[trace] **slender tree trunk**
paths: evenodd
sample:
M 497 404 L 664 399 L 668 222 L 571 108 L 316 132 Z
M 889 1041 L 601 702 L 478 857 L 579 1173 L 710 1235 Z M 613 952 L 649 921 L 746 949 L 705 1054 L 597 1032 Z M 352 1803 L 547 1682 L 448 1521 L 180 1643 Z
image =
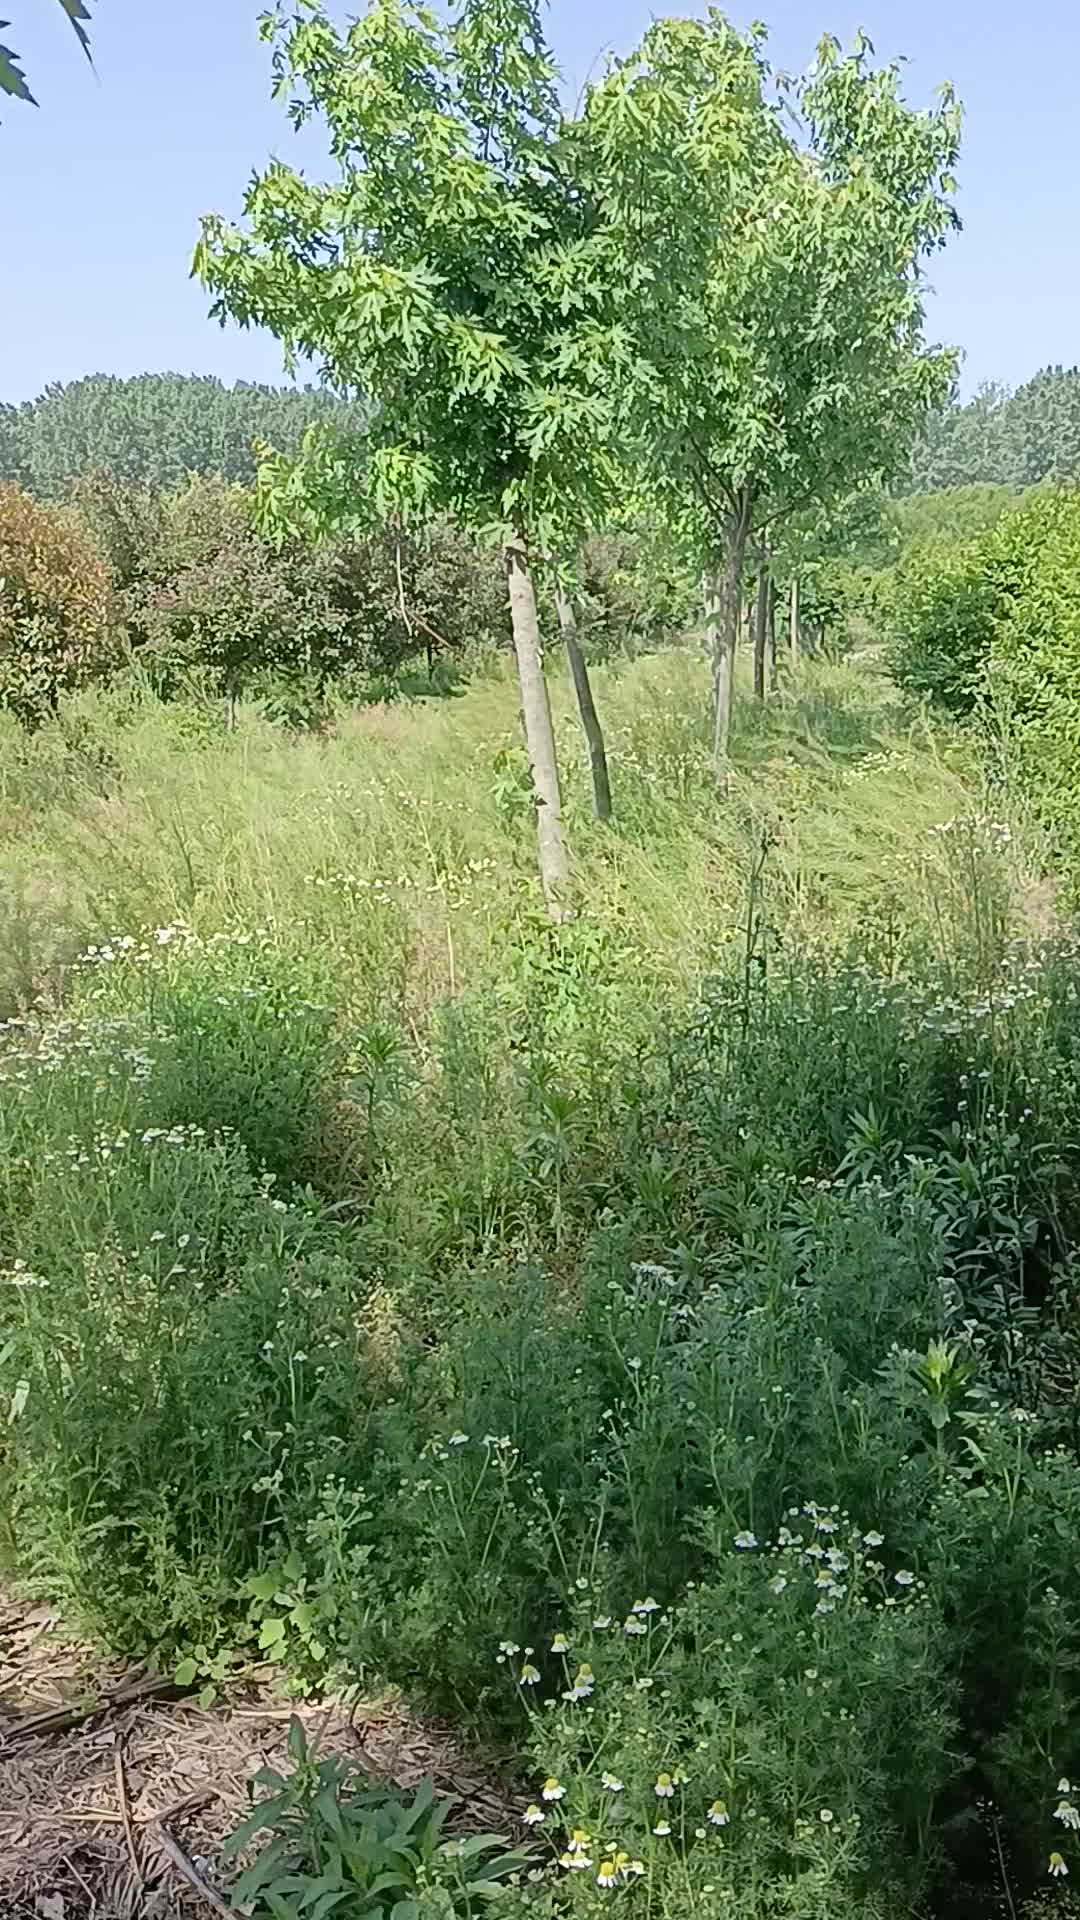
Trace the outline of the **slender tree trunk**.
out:
M 791 581 L 789 615 L 790 650 L 793 667 L 798 665 L 800 656 L 800 586 L 798 574 L 794 574 Z
M 769 589 L 768 550 L 763 542 L 758 551 L 758 564 L 755 615 L 753 670 L 753 685 L 755 698 L 764 701 L 766 687 L 766 666 Z
M 587 742 L 591 766 L 595 812 L 598 819 L 605 821 L 612 817 L 611 789 L 603 731 L 594 701 L 586 662 L 579 642 L 573 605 L 560 583 L 556 582 L 555 593 L 558 618 L 570 665 L 581 723 Z
M 777 588 L 770 574 L 768 602 L 767 659 L 767 689 L 770 693 L 776 691 L 778 685 L 777 658 L 777 623 L 776 619 L 777 597 Z
M 540 875 L 550 917 L 559 924 L 567 918 L 568 864 L 562 824 L 561 795 L 549 698 L 541 661 L 539 620 L 524 534 L 517 531 L 505 547 L 513 641 L 522 703 L 523 722 L 537 811 L 537 832 Z
M 739 623 L 742 575 L 753 502 L 749 488 L 744 488 L 726 522 L 723 547 L 715 552 L 707 583 L 706 608 L 706 630 L 712 665 L 714 698 L 714 769 L 717 779 L 722 782 L 726 777 L 730 745 L 734 666 Z

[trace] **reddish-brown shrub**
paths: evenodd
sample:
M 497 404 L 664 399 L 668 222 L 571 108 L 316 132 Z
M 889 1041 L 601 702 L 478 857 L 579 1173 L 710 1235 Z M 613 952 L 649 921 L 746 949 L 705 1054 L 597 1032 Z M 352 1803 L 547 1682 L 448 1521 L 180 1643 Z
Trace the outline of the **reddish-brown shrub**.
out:
M 0 705 L 31 725 L 57 703 L 60 695 L 101 676 L 115 660 L 118 642 L 108 566 L 84 521 L 74 509 L 34 499 L 15 485 L 0 483 Z

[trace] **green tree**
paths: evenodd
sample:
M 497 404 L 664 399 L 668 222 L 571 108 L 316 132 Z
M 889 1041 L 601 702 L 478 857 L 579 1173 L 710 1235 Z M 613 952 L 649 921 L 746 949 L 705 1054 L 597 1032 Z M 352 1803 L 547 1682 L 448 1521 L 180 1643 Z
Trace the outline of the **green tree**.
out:
M 900 491 L 917 492 L 986 485 L 1026 488 L 1050 479 L 1073 480 L 1080 478 L 1080 368 L 1055 366 L 1043 369 L 1014 392 L 994 383 L 984 385 L 963 405 L 954 397 L 949 405 L 932 416 L 916 448 Z
M 341 417 L 362 428 L 363 411 L 314 388 L 291 389 L 244 383 L 228 387 L 214 377 L 148 373 L 127 379 L 98 374 L 70 383 L 52 383 L 36 401 L 0 411 L 0 476 L 24 484 L 42 498 L 64 498 L 80 475 L 94 468 L 122 480 L 166 490 L 180 486 L 191 473 L 248 483 L 255 477 L 254 440 L 269 440 L 287 452 L 296 448 L 305 429 L 315 420 Z
M 364 459 L 335 427 L 309 431 L 297 462 L 268 463 L 260 497 L 269 520 L 327 528 L 364 525 L 373 514 L 407 523 L 439 512 L 498 534 L 507 575 L 512 628 L 536 806 L 541 879 L 551 914 L 564 917 L 568 879 L 558 768 L 541 652 L 533 577 L 534 557 L 573 551 L 582 530 L 600 518 L 619 474 L 608 452 L 626 357 L 602 241 L 575 167 L 575 140 L 561 119 L 554 66 L 543 42 L 536 0 L 467 0 L 451 24 L 407 0 L 379 0 L 343 34 L 316 3 L 268 13 L 261 28 L 272 46 L 277 85 L 298 125 L 317 113 L 326 124 L 337 179 L 319 185 L 276 160 L 248 188 L 243 230 L 206 218 L 194 261 L 221 317 L 266 326 L 283 341 L 288 356 L 316 361 L 333 385 L 367 394 L 374 416 Z
M 0 45 L 0 92 L 33 105 L 38 104 L 29 88 L 18 57 L 10 48 Z M 59 4 L 69 20 L 88 59 L 90 58 L 90 45 L 87 26 L 92 16 L 82 0 L 59 0 Z M 7 26 L 6 20 L 0 26 Z
M 770 104 L 759 32 L 744 42 L 715 10 L 703 21 L 661 20 L 589 95 L 585 111 L 600 161 L 595 191 L 624 216 L 609 223 L 631 252 L 615 266 L 636 373 L 632 402 L 643 463 L 672 523 L 688 537 L 705 571 L 707 620 L 714 675 L 716 768 L 722 774 L 728 750 L 733 664 L 747 539 L 807 503 L 828 503 L 863 478 L 894 472 L 926 413 L 948 390 L 953 357 L 924 345 L 921 263 L 956 224 L 951 204 L 960 114 L 947 90 L 933 112 L 916 112 L 902 101 L 896 67 L 876 68 L 864 36 L 847 57 L 827 38 L 807 78 L 783 90 L 789 117 Z

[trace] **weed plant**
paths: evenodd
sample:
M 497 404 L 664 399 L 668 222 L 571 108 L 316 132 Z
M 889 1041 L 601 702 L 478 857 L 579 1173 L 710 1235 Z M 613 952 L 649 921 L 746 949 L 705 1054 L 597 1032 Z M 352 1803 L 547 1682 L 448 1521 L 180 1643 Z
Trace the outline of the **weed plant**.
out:
M 656 1914 L 891 1916 L 989 1872 L 983 1806 L 1009 1837 L 1020 1892 L 1079 1867 L 1080 1779 L 1076 1282 L 1080 948 L 1066 929 L 1035 938 L 1020 914 L 1023 840 L 967 788 L 946 747 L 912 734 L 852 667 L 793 687 L 746 727 L 729 801 L 710 795 L 693 702 L 698 663 L 677 655 L 611 675 L 621 824 L 583 833 L 579 881 L 591 910 L 563 930 L 543 924 L 532 896 L 513 748 L 479 752 L 506 693 L 493 683 L 445 709 L 357 722 L 334 739 L 283 746 L 249 716 L 233 741 L 169 739 L 148 707 L 110 726 L 111 780 L 77 785 L 61 730 L 38 741 L 40 873 L 18 852 L 3 867 L 19 926 L 0 1064 L 0 1489 L 6 1557 L 24 1580 L 119 1650 L 151 1656 L 207 1700 L 254 1662 L 273 1661 L 289 1690 L 388 1680 L 513 1747 L 533 1804 L 521 1835 L 552 1861 L 558 1911 L 636 1899 Z M 55 1009 L 57 955 L 95 919 Z M 548 1870 L 506 1896 L 549 1899 Z M 13 1006 L 24 963 L 37 992 Z

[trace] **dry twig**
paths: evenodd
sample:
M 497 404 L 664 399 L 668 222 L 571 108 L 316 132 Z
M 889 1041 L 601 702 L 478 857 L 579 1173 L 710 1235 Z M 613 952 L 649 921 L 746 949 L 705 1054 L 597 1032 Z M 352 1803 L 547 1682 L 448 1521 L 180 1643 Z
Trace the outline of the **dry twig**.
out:
M 155 1822 L 155 1836 L 159 1845 L 175 1867 L 212 1910 L 227 1920 L 235 1920 L 234 1912 L 216 1891 L 205 1881 L 192 1861 L 175 1839 L 160 1822 Z
M 141 1902 L 145 1892 L 145 1883 L 138 1855 L 132 1823 L 124 1763 L 123 1740 L 120 1736 L 116 1742 L 114 1752 L 114 1766 L 120 1813 L 123 1825 L 126 1844 L 132 1867 L 138 1897 Z

